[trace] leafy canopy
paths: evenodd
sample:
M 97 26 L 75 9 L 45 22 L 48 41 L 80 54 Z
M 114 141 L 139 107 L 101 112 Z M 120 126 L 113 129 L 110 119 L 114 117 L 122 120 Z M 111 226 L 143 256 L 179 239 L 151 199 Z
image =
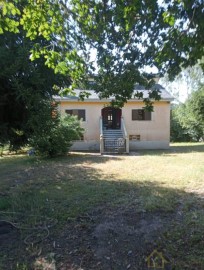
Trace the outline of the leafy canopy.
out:
M 186 138 L 189 140 L 198 141 L 201 139 L 203 140 L 204 138 L 204 85 L 202 85 L 197 91 L 193 92 L 186 102 L 184 104 L 180 104 L 178 107 L 173 110 L 172 119 L 172 123 L 174 128 L 175 126 L 179 127 L 180 125 L 180 128 L 174 129 L 173 127 L 173 139 L 178 141 L 178 140 Z M 181 136 L 182 131 L 185 136 Z
M 8 143 L 12 149 L 16 149 L 28 142 L 32 129 L 28 124 L 30 118 L 34 113 L 39 111 L 40 104 L 46 101 L 48 104 L 52 102 L 52 95 L 58 92 L 60 88 L 70 84 L 70 80 L 69 77 L 59 74 L 54 74 L 53 70 L 45 66 L 45 61 L 42 57 L 33 61 L 29 60 L 30 51 L 35 43 L 26 37 L 25 36 L 25 32 L 20 27 L 18 33 L 6 32 L 2 35 L 0 35 L 0 113 L 0 143 Z M 45 46 L 49 46 L 50 42 L 41 37 L 40 39 L 38 36 L 38 42 Z M 52 89 L 54 85 L 56 89 Z
M 167 72 L 172 80 L 184 67 L 192 66 L 202 59 L 204 52 L 204 22 L 203 18 L 204 12 L 203 0 L 165 0 L 161 1 L 153 0 L 53 0 L 18 0 L 10 1 L 0 1 L 0 33 L 7 31 L 17 33 L 21 25 L 26 32 L 26 36 L 35 42 L 31 52 L 31 60 L 41 57 L 46 58 L 46 65 L 58 73 L 68 74 L 72 80 L 73 87 L 80 86 L 88 76 L 93 76 L 95 67 L 97 69 L 96 88 L 102 97 L 115 96 L 118 101 L 124 102 L 131 97 L 135 83 L 140 83 L 151 89 L 153 83 L 152 74 L 147 73 L 146 67 L 157 67 L 159 74 Z M 39 35 L 49 41 L 55 36 L 55 41 L 49 46 L 45 46 L 38 42 Z M 96 55 L 96 62 L 94 66 L 90 53 L 94 51 Z M 159 99 L 158 92 L 153 92 L 151 97 Z M 59 52 L 56 48 L 56 44 L 62 48 Z M 199 64 L 204 68 L 202 60 Z

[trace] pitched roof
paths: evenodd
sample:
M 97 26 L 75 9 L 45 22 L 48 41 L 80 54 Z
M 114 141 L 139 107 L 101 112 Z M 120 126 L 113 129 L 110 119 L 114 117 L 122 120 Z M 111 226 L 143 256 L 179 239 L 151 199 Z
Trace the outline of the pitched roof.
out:
M 74 89 L 75 95 L 59 96 L 54 96 L 54 99 L 60 101 L 78 101 L 79 99 L 80 93 L 86 92 L 89 93 L 89 97 L 84 99 L 84 101 L 110 101 L 114 99 L 114 97 L 113 96 L 108 98 L 108 99 L 103 98 L 101 99 L 99 94 L 94 91 L 95 90 L 90 90 Z M 153 89 L 156 89 L 160 91 L 161 99 L 161 100 L 166 101 L 173 101 L 174 99 L 172 95 L 165 89 L 159 84 L 155 84 L 152 89 L 151 90 L 149 90 L 145 89 L 143 86 L 139 85 L 135 85 L 135 87 L 133 93 L 133 97 L 130 101 L 134 101 L 138 100 L 142 101 L 142 99 L 140 99 L 134 96 L 137 92 L 141 93 L 142 91 L 143 95 L 143 98 L 148 98 L 149 94 L 149 91 L 151 91 Z

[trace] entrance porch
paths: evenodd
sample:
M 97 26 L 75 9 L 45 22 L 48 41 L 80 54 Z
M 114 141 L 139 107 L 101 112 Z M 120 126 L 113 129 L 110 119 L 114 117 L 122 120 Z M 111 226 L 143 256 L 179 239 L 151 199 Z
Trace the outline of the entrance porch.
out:
M 104 107 L 101 112 L 100 125 L 100 150 L 101 154 L 106 153 L 129 153 L 129 141 L 125 127 L 124 120 L 122 117 L 122 111 L 120 108 L 108 107 Z

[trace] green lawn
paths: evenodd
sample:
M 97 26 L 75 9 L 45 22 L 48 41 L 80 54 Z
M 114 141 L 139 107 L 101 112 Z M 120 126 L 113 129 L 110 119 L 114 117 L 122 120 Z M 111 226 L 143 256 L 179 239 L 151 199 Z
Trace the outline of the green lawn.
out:
M 204 150 L 204 143 L 194 143 L 190 144 L 173 144 L 169 150 L 151 151 L 141 151 L 125 156 L 101 156 L 97 154 L 73 153 L 66 157 L 47 160 L 24 156 L 5 156 L 0 159 L 0 172 L 1 178 L 0 195 L 0 209 L 2 218 L 12 221 L 18 219 L 19 212 L 24 215 L 23 225 L 34 226 L 36 221 L 36 217 L 42 216 L 58 220 L 55 233 L 62 228 L 69 221 L 75 220 L 80 216 L 102 207 L 114 211 L 119 208 L 134 209 L 135 213 L 148 213 L 152 216 L 169 216 L 168 228 L 160 233 L 155 245 L 166 252 L 171 260 L 172 269 L 204 269 Z M 22 226 L 22 219 L 17 222 Z M 5 261 L 2 256 L 2 266 Z M 12 216 L 6 212 L 13 212 Z

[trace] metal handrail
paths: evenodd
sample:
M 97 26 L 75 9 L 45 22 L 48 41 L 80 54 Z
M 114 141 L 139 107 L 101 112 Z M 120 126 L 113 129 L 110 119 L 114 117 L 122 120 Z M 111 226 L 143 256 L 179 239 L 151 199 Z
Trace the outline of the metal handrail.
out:
M 126 153 L 129 153 L 129 139 L 127 131 L 125 126 L 125 122 L 123 117 L 121 117 L 121 128 L 123 132 L 126 142 Z
M 102 116 L 100 116 L 99 121 L 100 135 L 100 153 L 103 154 L 104 152 L 104 147 L 103 132 L 103 121 Z
M 126 140 L 123 138 L 119 138 L 117 139 L 104 139 L 104 151 L 107 152 L 121 153 L 125 151 L 126 147 Z

